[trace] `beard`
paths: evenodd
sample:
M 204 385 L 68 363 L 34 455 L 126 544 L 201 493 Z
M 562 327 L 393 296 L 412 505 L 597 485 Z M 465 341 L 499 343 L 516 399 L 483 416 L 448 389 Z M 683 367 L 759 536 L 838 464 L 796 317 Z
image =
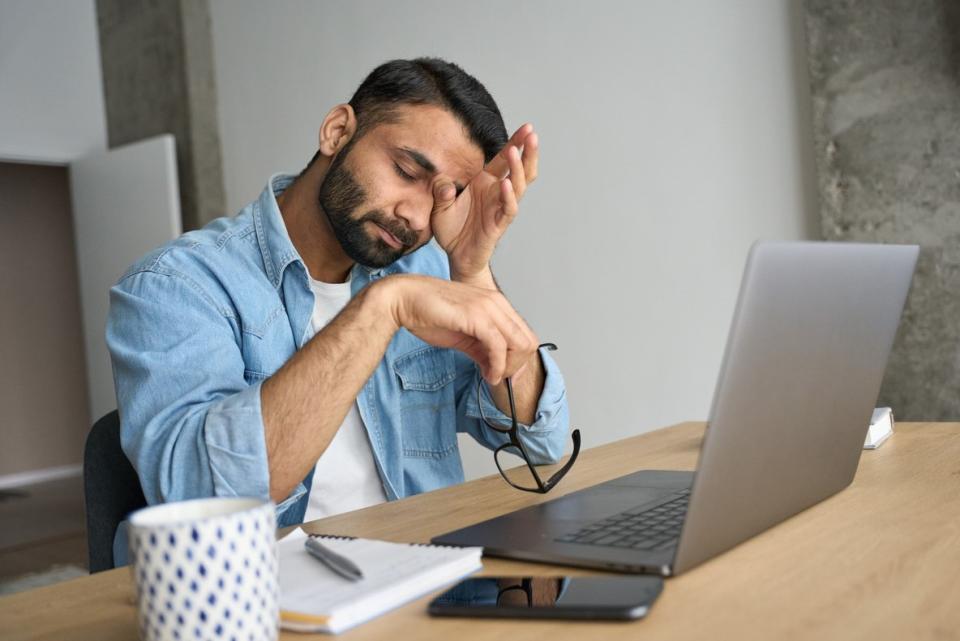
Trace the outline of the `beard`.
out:
M 366 202 L 366 193 L 349 169 L 344 164 L 352 145 L 348 144 L 334 159 L 320 187 L 318 200 L 342 249 L 351 260 L 367 267 L 381 268 L 393 263 L 415 246 L 419 236 L 397 221 L 390 219 L 380 210 L 371 210 L 357 217 L 353 214 Z M 365 229 L 366 222 L 372 222 L 386 230 L 402 243 L 402 247 L 395 249 L 378 236 L 371 236 Z

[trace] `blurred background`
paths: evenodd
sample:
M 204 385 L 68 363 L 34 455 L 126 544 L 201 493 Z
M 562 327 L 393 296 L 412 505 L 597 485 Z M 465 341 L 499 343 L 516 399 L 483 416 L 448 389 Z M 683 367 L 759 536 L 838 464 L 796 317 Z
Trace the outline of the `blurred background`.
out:
M 956 420 L 960 411 L 960 179 L 960 4 L 947 0 L 671 0 L 574 2 L 550 0 L 463 2 L 163 0 L 0 0 L 0 360 L 0 594 L 84 574 L 86 558 L 81 474 L 84 438 L 95 420 L 116 406 L 103 336 L 108 288 L 128 265 L 149 249 L 220 216 L 233 214 L 258 195 L 272 172 L 298 172 L 315 152 L 318 126 L 331 106 L 346 101 L 366 74 L 388 58 L 433 55 L 456 62 L 483 82 L 499 104 L 509 131 L 530 120 L 541 134 L 541 173 L 495 257 L 494 270 L 507 296 L 543 339 L 557 342 L 574 424 L 587 448 L 686 420 L 706 420 L 747 250 L 756 239 L 820 239 L 921 244 L 921 261 L 878 404 L 892 406 L 899 420 Z M 495 473 L 492 455 L 468 440 L 460 442 L 468 478 Z

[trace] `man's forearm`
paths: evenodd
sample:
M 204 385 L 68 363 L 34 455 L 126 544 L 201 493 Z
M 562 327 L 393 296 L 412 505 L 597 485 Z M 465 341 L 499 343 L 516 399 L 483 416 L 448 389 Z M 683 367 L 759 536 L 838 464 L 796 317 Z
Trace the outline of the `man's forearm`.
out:
M 529 425 L 535 421 L 536 411 L 545 381 L 545 374 L 539 353 L 535 353 L 522 370 L 512 378 L 518 421 Z M 451 273 L 451 280 L 489 289 L 500 291 L 489 265 L 478 274 L 468 278 L 456 273 Z M 491 386 L 491 394 L 495 403 L 500 410 L 506 414 L 510 414 L 509 396 L 504 382 L 495 386 Z
M 388 276 L 363 290 L 337 317 L 261 386 L 261 401 L 270 479 L 270 495 L 276 502 L 286 498 L 325 451 L 361 389 L 379 363 L 396 331 L 402 326 L 422 340 L 439 347 L 459 349 L 485 367 L 493 381 L 516 372 L 523 362 L 536 358 L 536 364 L 518 377 L 518 419 L 533 416 L 543 378 L 535 350 L 537 339 L 499 292 L 424 276 L 401 274 Z M 498 393 L 503 407 L 509 407 L 505 390 Z
M 385 303 L 378 287 L 372 286 L 365 289 L 344 308 L 339 315 L 262 385 L 261 402 L 269 469 L 271 498 L 277 502 L 283 500 L 306 475 L 332 440 L 359 392 L 380 361 L 397 328 L 392 316 L 385 312 Z
M 516 409 L 518 422 L 529 425 L 535 421 L 537 408 L 543 389 L 545 381 L 545 373 L 538 351 L 531 358 L 520 372 L 512 377 Z M 495 386 L 491 386 L 491 395 L 498 408 L 506 414 L 510 413 L 509 397 L 505 382 Z
M 451 281 L 460 282 L 474 286 L 489 289 L 495 291 L 501 291 L 492 273 L 489 263 L 485 268 L 478 273 L 469 276 L 457 273 L 451 266 Z

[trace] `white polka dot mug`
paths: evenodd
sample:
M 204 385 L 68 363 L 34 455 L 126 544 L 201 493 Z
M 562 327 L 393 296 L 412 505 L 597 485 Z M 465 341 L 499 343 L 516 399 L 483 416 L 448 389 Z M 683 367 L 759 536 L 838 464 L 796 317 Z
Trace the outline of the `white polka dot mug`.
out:
M 214 640 L 219 641 L 275 641 L 278 635 L 278 570 L 274 503 L 257 499 L 239 498 L 210 498 L 150 506 L 130 515 L 129 549 L 138 607 L 140 635 L 144 641 Z

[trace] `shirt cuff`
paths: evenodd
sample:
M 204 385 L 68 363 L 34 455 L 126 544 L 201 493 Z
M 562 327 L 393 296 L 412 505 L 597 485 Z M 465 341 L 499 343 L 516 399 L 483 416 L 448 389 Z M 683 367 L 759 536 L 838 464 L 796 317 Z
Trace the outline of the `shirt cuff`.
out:
M 305 484 L 301 482 L 294 489 L 289 496 L 276 506 L 276 511 L 279 519 L 284 513 L 301 499 L 307 491 Z
M 204 427 L 204 436 L 216 496 L 240 496 L 270 500 L 270 481 L 260 394 L 262 385 L 261 381 L 212 405 L 207 412 Z M 299 483 L 287 498 L 275 506 L 278 519 L 308 491 L 303 483 Z
M 269 473 L 260 399 L 261 382 L 212 404 L 207 410 L 204 426 L 204 437 L 216 496 L 239 496 L 269 499 Z
M 538 403 L 533 423 L 529 424 L 517 423 L 524 429 L 531 432 L 549 431 L 555 429 L 563 415 L 565 395 L 565 385 L 559 368 L 550 355 L 548 348 L 540 348 L 539 352 L 545 375 L 544 385 Z M 511 418 L 496 406 L 486 382 L 481 380 L 480 403 L 483 409 L 483 415 L 490 419 L 509 426 Z M 476 394 L 471 394 L 466 407 L 466 415 L 472 418 L 481 418 Z

